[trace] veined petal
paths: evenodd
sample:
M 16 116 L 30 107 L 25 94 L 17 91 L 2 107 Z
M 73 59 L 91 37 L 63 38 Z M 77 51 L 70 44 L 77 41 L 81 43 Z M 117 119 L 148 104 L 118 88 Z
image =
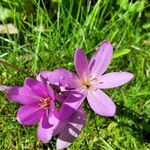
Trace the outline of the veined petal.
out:
M 56 85 L 60 85 L 61 86 L 70 88 L 74 88 L 76 87 L 76 83 L 75 83 L 74 79 L 76 75 L 73 73 L 63 68 L 59 68 L 61 69 L 57 69 L 52 72 L 46 71 L 44 71 L 40 73 L 39 74 L 37 77 L 38 81 L 39 80 L 39 76 L 43 76 L 41 77 L 48 79 L 49 83 Z
M 92 75 L 93 76 L 97 77 L 97 76 L 101 75 L 105 72 L 109 65 L 112 57 L 113 49 L 113 48 L 109 41 L 104 41 L 100 47 L 98 49 L 93 55 L 90 61 L 89 67 Z
M 84 100 L 86 95 L 85 93 L 81 94 L 77 92 L 71 92 L 70 94 L 66 99 L 62 105 L 60 110 L 59 117 L 60 120 L 65 120 L 67 119 L 77 110 Z
M 41 108 L 37 105 L 39 104 L 34 104 L 32 105 L 27 105 L 23 106 L 18 110 L 17 114 L 17 118 L 20 123 L 24 125 L 32 125 L 38 122 L 42 118 L 44 113 L 44 109 L 39 109 Z
M 50 109 L 46 111 L 45 112 L 44 116 L 43 117 L 40 121 L 38 129 L 38 137 L 42 142 L 46 143 L 50 142 L 49 141 L 52 137 L 53 136 L 59 133 L 63 126 L 63 122 L 59 125 L 60 122 L 58 118 L 58 112 L 54 109 L 52 107 L 52 110 Z
M 50 85 L 48 84 L 47 79 L 46 79 L 41 76 L 40 75 L 40 79 L 42 83 L 45 88 L 42 90 L 46 90 L 45 91 L 48 95 L 49 96 L 53 99 L 55 99 L 55 98 L 54 94 L 55 96 L 54 91 Z
M 36 94 L 43 98 L 50 96 L 49 95 L 45 86 L 43 83 L 38 81 L 39 80 L 34 79 L 27 77 L 29 78 L 26 78 L 25 82 L 25 86 L 29 86 L 27 87 L 31 89 L 30 90 L 34 92 Z
M 43 81 L 39 82 L 38 80 L 27 77 L 25 81 L 23 87 L 13 86 L 0 86 L 0 91 L 2 91 L 6 93 L 7 94 L 7 98 L 11 100 L 21 104 L 26 105 L 37 103 L 42 99 L 51 96 L 54 100 L 54 93 L 51 87 L 49 87 L 47 82 L 45 81 Z
M 79 77 L 84 77 L 85 75 L 89 75 L 88 61 L 86 56 L 84 52 L 81 50 L 83 49 L 77 48 L 75 52 L 74 59 L 74 61 L 77 73 Z
M 77 137 L 81 131 L 81 130 L 84 125 L 86 120 L 85 115 L 85 114 L 82 108 L 78 108 L 80 109 L 76 110 L 70 118 L 70 120 L 59 135 L 59 136 L 56 143 L 57 150 L 61 150 L 68 147 Z
M 122 85 L 128 82 L 133 78 L 133 74 L 126 72 L 111 72 L 113 73 L 108 73 L 104 75 L 100 76 L 99 77 L 99 81 L 98 88 L 102 89 L 111 88 L 117 87 Z
M 44 115 L 40 120 L 38 128 L 37 133 L 38 138 L 44 143 L 48 143 L 51 139 L 53 135 L 53 132 L 55 128 L 55 126 L 54 126 L 50 124 L 49 125 L 49 120 L 47 119 L 49 119 L 47 115 L 46 116 L 46 112 Z
M 114 116 L 116 111 L 116 107 L 112 100 L 103 92 L 101 90 L 97 90 L 95 91 L 94 91 L 90 93 L 88 93 L 87 97 L 87 101 L 88 99 L 89 104 L 93 110 L 95 112 L 100 115 L 109 117 L 110 116 Z
M 7 94 L 7 98 L 11 101 L 16 102 L 23 105 L 27 105 L 37 103 L 41 98 L 41 97 L 37 95 L 33 92 L 32 91 L 31 89 L 25 86 L 24 87 L 12 86 L 8 87 L 10 86 L 6 87 L 5 85 L 5 87 L 1 87 L 6 94 Z

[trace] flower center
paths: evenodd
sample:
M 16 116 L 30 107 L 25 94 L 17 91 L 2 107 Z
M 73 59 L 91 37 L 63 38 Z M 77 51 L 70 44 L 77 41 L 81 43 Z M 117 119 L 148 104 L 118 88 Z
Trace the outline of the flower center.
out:
M 53 98 L 50 97 L 48 97 L 39 101 L 41 102 L 39 104 L 41 108 L 46 109 L 49 107 L 51 99 Z
M 93 88 L 93 86 L 90 80 L 88 80 L 85 82 L 84 83 L 83 87 L 88 90 L 92 90 Z
M 91 80 L 89 79 L 85 79 L 87 80 L 79 80 L 78 82 L 81 86 L 83 89 L 90 90 L 90 91 L 93 90 L 93 84 Z
M 75 81 L 85 90 L 91 91 L 94 90 L 94 87 L 97 82 L 98 82 L 97 78 L 88 77 L 90 78 L 86 77 L 83 77 L 85 78 L 82 78 Z

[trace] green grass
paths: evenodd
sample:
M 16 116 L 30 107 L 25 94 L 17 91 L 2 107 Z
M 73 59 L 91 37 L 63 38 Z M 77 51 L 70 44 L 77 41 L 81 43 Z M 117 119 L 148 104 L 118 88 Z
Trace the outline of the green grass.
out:
M 104 1 L 99 0 L 95 5 L 83 4 L 82 0 L 77 3 L 75 0 L 70 3 L 65 2 L 59 3 L 54 17 L 51 17 L 48 11 L 44 7 L 40 7 L 38 2 L 32 1 L 34 3 L 35 11 L 28 16 L 26 20 L 23 20 L 19 15 L 13 15 L 11 20 L 17 27 L 20 33 L 19 35 L 0 34 L 0 58 L 11 65 L 0 63 L 0 84 L 5 85 L 22 85 L 26 76 L 30 76 L 35 77 L 36 74 L 42 70 L 52 70 L 61 67 L 74 71 L 73 56 L 75 47 L 82 47 L 90 59 L 95 49 L 104 39 L 108 39 L 112 42 L 114 49 L 114 54 L 113 59 L 109 67 L 108 72 L 119 71 L 128 71 L 134 73 L 134 79 L 129 83 L 116 89 L 105 90 L 105 92 L 113 99 L 117 106 L 117 112 L 114 118 L 107 118 L 96 115 L 89 107 L 85 100 L 84 106 L 87 116 L 87 122 L 80 135 L 72 145 L 68 149 L 73 150 L 77 149 L 84 150 L 115 150 L 148 150 L 150 147 L 150 64 L 150 28 L 141 26 L 147 23 L 143 18 L 143 12 L 147 17 L 149 12 L 145 10 L 149 5 L 144 1 L 137 1 L 137 3 L 130 3 L 129 9 L 126 9 L 127 6 L 122 4 L 120 0 L 119 5 Z M 20 125 L 16 119 L 16 111 L 19 107 L 19 105 L 8 101 L 4 96 L 4 94 L 0 93 L 0 149 L 11 149 L 15 150 L 34 149 L 49 149 L 55 149 L 55 137 L 48 145 L 43 145 L 36 137 L 36 130 L 37 126 L 28 127 Z M 2 24 L 6 24 L 5 20 Z

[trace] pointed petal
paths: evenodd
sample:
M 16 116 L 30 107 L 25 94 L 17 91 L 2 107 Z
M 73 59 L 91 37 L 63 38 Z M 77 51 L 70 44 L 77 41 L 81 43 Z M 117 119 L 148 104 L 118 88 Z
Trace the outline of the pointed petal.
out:
M 133 78 L 133 74 L 126 72 L 114 72 L 112 73 L 108 73 L 99 77 L 99 81 L 98 88 L 102 89 L 111 88 L 117 87 L 122 85 L 128 82 Z
M 84 125 L 86 120 L 85 115 L 85 114 L 82 108 L 79 108 L 79 109 L 75 111 L 73 115 L 70 117 L 70 121 L 68 123 L 59 135 L 58 140 L 57 138 L 56 144 L 57 150 L 61 150 L 68 147 L 77 137 L 81 131 L 81 130 Z
M 100 47 L 98 49 L 93 55 L 90 61 L 89 67 L 92 75 L 96 77 L 99 75 L 103 74 L 105 72 L 109 65 L 112 57 L 113 49 L 113 48 L 109 41 L 104 41 Z
M 62 140 L 58 138 L 56 142 L 56 149 L 58 150 L 62 150 L 66 148 L 70 145 L 71 145 L 71 142 L 67 142 Z
M 61 69 L 57 69 L 52 72 L 46 71 L 44 71 L 40 73 L 39 74 L 37 77 L 38 81 L 39 79 L 40 81 L 39 76 L 43 76 L 41 77 L 48 79 L 49 83 L 51 84 L 58 85 L 70 88 L 72 88 L 76 87 L 76 83 L 75 83 L 74 79 L 76 75 L 73 73 L 63 68 L 59 68 Z
M 41 97 L 35 94 L 31 89 L 26 86 L 20 87 L 14 86 L 10 86 L 9 88 L 9 85 L 6 89 L 6 87 L 2 87 L 4 92 L 6 93 L 7 97 L 10 101 L 16 102 L 23 105 L 33 104 L 38 102 L 41 98 Z
M 32 125 L 38 122 L 38 120 L 39 122 L 44 113 L 44 109 L 40 109 L 40 107 L 36 104 L 32 105 L 27 105 L 23 106 L 18 110 L 17 114 L 17 118 L 20 123 L 24 125 Z
M 24 83 L 23 87 L 13 86 L 0 86 L 0 91 L 4 91 L 7 95 L 7 98 L 11 100 L 21 104 L 26 105 L 37 103 L 42 99 L 47 97 L 50 96 L 54 99 L 54 93 L 51 87 L 49 87 L 47 82 L 46 81 L 42 81 L 40 82 L 37 80 L 30 78 L 26 78 L 25 82 Z
M 54 126 L 50 124 L 49 123 L 48 116 L 45 114 L 41 119 L 39 123 L 38 130 L 37 131 L 37 135 L 40 140 L 44 143 L 48 143 L 51 139 L 53 135 Z
M 87 58 L 85 54 L 82 50 L 83 49 L 77 48 L 75 52 L 74 59 L 74 61 L 77 73 L 79 77 L 83 77 L 84 75 L 88 75 L 89 73 L 88 62 Z
M 49 95 L 47 92 L 47 90 L 42 82 L 38 82 L 40 81 L 27 77 L 29 78 L 26 78 L 25 82 L 26 86 L 28 86 L 30 89 L 31 90 L 36 94 L 39 96 L 45 98 L 43 97 L 48 97 Z
M 69 118 L 74 112 L 75 111 L 77 110 L 84 100 L 86 95 L 85 93 L 81 94 L 77 92 L 72 92 L 66 99 L 62 105 L 60 109 L 59 118 L 61 120 L 65 120 Z
M 11 90 L 11 86 L 5 86 L 1 85 L 0 87 L 0 91 L 5 92 L 7 92 L 10 88 Z
M 54 91 L 50 85 L 48 84 L 48 80 L 44 78 L 41 76 L 40 77 L 41 83 L 42 83 L 45 88 L 46 89 L 42 89 L 45 90 L 46 93 L 53 99 L 55 99 L 54 92 Z
M 95 91 L 94 91 L 90 93 L 88 93 L 87 98 L 87 99 L 89 103 L 89 104 L 95 113 L 96 113 L 103 116 L 114 116 L 116 111 L 116 107 L 112 100 L 103 92 L 101 90 L 97 90 Z

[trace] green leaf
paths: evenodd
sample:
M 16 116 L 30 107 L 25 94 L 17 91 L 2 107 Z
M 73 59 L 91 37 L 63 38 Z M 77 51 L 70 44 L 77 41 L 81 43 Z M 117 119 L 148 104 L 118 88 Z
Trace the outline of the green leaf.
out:
M 113 58 L 117 58 L 127 54 L 132 50 L 129 49 L 123 49 L 125 50 L 118 51 L 113 54 Z

